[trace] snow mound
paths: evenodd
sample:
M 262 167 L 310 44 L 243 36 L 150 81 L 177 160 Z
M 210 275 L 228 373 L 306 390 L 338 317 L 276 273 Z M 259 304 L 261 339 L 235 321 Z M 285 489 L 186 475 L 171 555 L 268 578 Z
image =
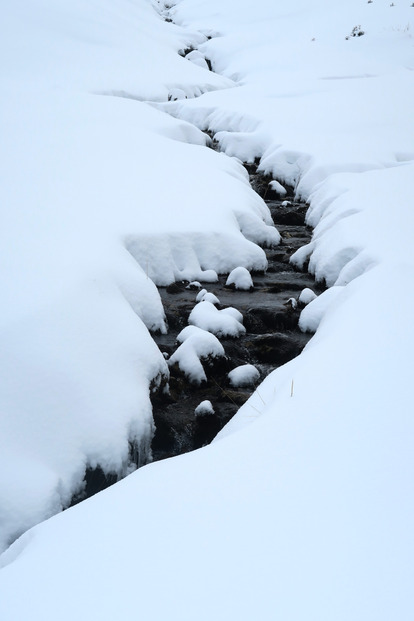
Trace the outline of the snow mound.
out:
M 299 297 L 298 302 L 301 304 L 306 305 L 313 301 L 317 296 L 310 288 L 304 288 L 300 294 Z
M 202 285 L 201 284 L 199 281 L 191 281 L 186 287 L 186 289 L 194 290 L 198 289 L 198 290 L 202 289 Z
M 241 312 L 235 308 L 233 307 L 228 307 L 223 309 L 222 308 L 221 312 L 228 315 L 233 317 L 238 321 L 243 324 L 243 316 Z
M 287 191 L 278 181 L 274 180 L 269 183 L 269 185 L 270 189 L 280 196 L 285 196 L 287 193 Z M 288 201 L 284 201 L 284 203 L 288 203 Z
M 299 328 L 304 332 L 316 332 L 323 317 L 328 309 L 344 289 L 342 286 L 333 286 L 317 297 L 306 306 L 302 312 L 299 319 Z
M 196 305 L 190 314 L 188 321 L 190 325 L 196 326 L 201 329 L 212 333 L 219 337 L 223 337 L 227 336 L 234 337 L 238 337 L 246 332 L 245 327 L 231 314 L 218 310 L 210 301 L 203 301 Z
M 201 68 L 209 70 L 209 67 L 207 62 L 205 58 L 202 53 L 197 50 L 194 50 L 187 54 L 185 58 Z
M 214 414 L 214 409 L 210 400 L 204 400 L 197 406 L 194 412 L 196 417 L 201 416 L 211 415 Z
M 242 290 L 249 290 L 254 287 L 252 279 L 250 273 L 245 267 L 239 266 L 233 270 L 229 275 L 226 282 L 226 286 L 231 286 L 233 285 L 235 289 Z
M 224 348 L 214 335 L 196 326 L 186 326 L 177 337 L 178 342 L 182 343 L 170 358 L 169 363 L 171 365 L 177 363 L 182 372 L 193 382 L 198 384 L 207 379 L 202 362 L 209 358 L 219 358 L 225 356 Z
M 202 289 L 198 294 L 196 297 L 196 302 L 208 301 L 209 302 L 213 304 L 220 304 L 220 300 L 213 293 L 209 292 L 205 289 Z
M 228 376 L 230 383 L 233 387 L 245 387 L 250 386 L 259 380 L 260 374 L 257 368 L 254 365 L 248 364 L 237 367 L 230 372 L 229 372 Z

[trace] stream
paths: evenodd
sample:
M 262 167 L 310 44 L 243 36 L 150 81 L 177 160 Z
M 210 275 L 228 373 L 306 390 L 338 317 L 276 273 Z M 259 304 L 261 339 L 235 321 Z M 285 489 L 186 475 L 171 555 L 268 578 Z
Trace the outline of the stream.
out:
M 299 330 L 298 323 L 301 307 L 297 302 L 300 292 L 305 288 L 310 288 L 318 294 L 323 290 L 323 286 L 316 283 L 310 273 L 297 271 L 290 263 L 290 257 L 296 250 L 310 241 L 312 230 L 304 224 L 307 205 L 294 199 L 293 189 L 289 188 L 286 196 L 279 198 L 269 187 L 270 178 L 259 173 L 256 164 L 245 164 L 252 187 L 265 201 L 271 213 L 273 221 L 282 237 L 280 245 L 266 249 L 268 264 L 266 272 L 252 272 L 254 288 L 248 291 L 237 290 L 226 286 L 227 274 L 219 275 L 219 282 L 204 286 L 208 291 L 216 295 L 220 301 L 219 309 L 232 306 L 242 313 L 246 333 L 238 338 L 220 338 L 227 358 L 205 360 L 203 365 L 208 380 L 199 384 L 191 383 L 176 365 L 170 366 L 170 391 L 153 396 L 153 413 L 156 431 L 152 444 L 153 461 L 180 454 L 199 448 L 211 442 L 218 433 L 256 389 L 255 385 L 240 387 L 231 386 L 228 376 L 229 371 L 241 365 L 252 364 L 259 370 L 260 378 L 256 385 L 272 371 L 300 354 L 310 337 Z M 198 288 L 186 281 L 159 288 L 168 324 L 168 334 L 154 334 L 153 338 L 164 355 L 168 359 L 178 347 L 177 335 L 188 323 L 189 314 L 195 305 Z M 200 416 L 195 416 L 195 409 L 203 400 L 209 400 L 215 412 Z

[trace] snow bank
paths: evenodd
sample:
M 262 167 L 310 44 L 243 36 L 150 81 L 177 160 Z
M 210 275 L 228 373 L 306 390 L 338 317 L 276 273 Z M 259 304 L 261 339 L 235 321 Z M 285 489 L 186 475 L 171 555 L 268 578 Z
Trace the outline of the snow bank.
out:
M 237 265 L 264 270 L 267 263 L 263 250 L 250 240 L 265 245 L 269 240 L 271 221 L 266 206 L 248 187 L 242 165 L 204 147 L 208 138 L 191 124 L 171 117 L 146 104 L 146 100 L 166 102 L 172 94 L 190 98 L 218 88 L 233 88 L 233 83 L 181 57 L 178 51 L 205 43 L 206 35 L 165 23 L 148 1 L 102 0 L 98 8 L 93 0 L 58 3 L 47 0 L 33 0 L 21 10 L 19 3 L 8 3 L 2 13 L 0 103 L 1 119 L 8 119 L 2 130 L 0 202 L 3 207 L 0 247 L 2 306 L 0 316 L 0 362 L 1 444 L 11 448 L 1 454 L 1 471 L 10 473 L 0 489 L 2 548 L 20 532 L 68 504 L 70 497 L 81 489 L 85 467 L 100 464 L 104 470 L 124 474 L 128 468 L 128 440 L 142 444 L 142 459 L 150 458 L 149 443 L 152 431 L 149 385 L 157 374 L 168 372 L 146 329 L 166 331 L 163 307 L 156 286 L 183 279 L 215 282 L 218 272 L 227 272 Z
M 231 385 L 235 387 L 243 387 L 250 386 L 258 381 L 260 377 L 260 373 L 254 365 L 249 364 L 245 364 L 237 367 L 230 372 L 229 371 L 228 377 Z
M 210 332 L 219 337 L 238 337 L 247 332 L 245 328 L 236 316 L 231 313 L 225 313 L 219 310 L 210 301 L 204 301 L 197 304 L 191 312 L 188 320 L 189 324 Z
M 202 362 L 210 358 L 219 358 L 225 356 L 224 348 L 216 337 L 212 334 L 196 326 L 186 326 L 177 337 L 178 342 L 181 344 L 168 361 L 170 365 L 177 364 L 183 373 L 188 376 L 189 380 L 195 383 L 200 383 L 207 380 L 207 377 Z

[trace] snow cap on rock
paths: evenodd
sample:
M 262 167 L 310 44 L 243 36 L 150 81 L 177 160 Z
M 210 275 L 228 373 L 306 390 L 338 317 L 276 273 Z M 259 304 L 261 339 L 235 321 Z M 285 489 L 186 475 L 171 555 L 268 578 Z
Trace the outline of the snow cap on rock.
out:
M 300 304 L 306 305 L 308 304 L 318 296 L 309 288 L 304 288 L 300 294 L 299 298 L 298 300 Z
M 214 414 L 214 409 L 210 400 L 204 400 L 196 407 L 194 412 L 196 417 L 199 416 L 211 415 Z
M 240 266 L 232 270 L 228 277 L 226 282 L 226 286 L 234 285 L 234 288 L 240 290 L 249 290 L 253 288 L 253 282 L 249 271 L 244 267 Z
M 228 373 L 228 377 L 231 385 L 234 387 L 245 387 L 250 386 L 259 380 L 260 374 L 257 368 L 253 365 L 249 364 L 245 364 L 237 367 Z
M 209 332 L 194 326 L 188 326 L 181 331 L 177 337 L 177 341 L 181 344 L 168 361 L 170 365 L 177 363 L 181 371 L 194 383 L 200 383 L 207 380 L 205 372 L 201 361 L 210 357 L 217 358 L 225 356 L 224 348 L 215 336 Z
M 234 337 L 238 337 L 245 333 L 246 329 L 237 318 L 227 312 L 220 311 L 210 302 L 206 300 L 197 304 L 191 312 L 188 321 L 189 324 L 210 332 L 220 337 L 227 336 Z

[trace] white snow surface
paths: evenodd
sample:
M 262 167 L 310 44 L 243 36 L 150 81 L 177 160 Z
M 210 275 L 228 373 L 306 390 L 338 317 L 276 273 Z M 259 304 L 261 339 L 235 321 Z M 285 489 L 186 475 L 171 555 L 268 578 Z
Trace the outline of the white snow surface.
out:
M 269 187 L 274 191 L 280 196 L 285 196 L 287 193 L 287 191 L 278 181 L 274 180 L 269 183 Z
M 233 270 L 229 275 L 226 281 L 226 285 L 234 285 L 235 289 L 240 290 L 249 290 L 253 288 L 253 282 L 250 273 L 245 267 L 239 266 Z
M 201 291 L 197 294 L 196 298 L 196 302 L 208 301 L 209 302 L 213 304 L 220 304 L 220 300 L 213 293 L 209 292 L 205 289 L 201 289 Z
M 255 242 L 269 246 L 277 240 L 264 204 L 248 189 L 245 173 L 236 159 L 261 159 L 262 170 L 291 185 L 310 205 L 306 221 L 315 228 L 312 243 L 295 257 L 331 287 L 301 312 L 318 329 L 301 356 L 270 374 L 211 445 L 191 454 L 145 466 L 108 490 L 28 531 L 3 555 L 0 576 L 0 614 L 2 621 L 128 618 L 133 610 L 152 619 L 331 621 L 411 621 L 414 615 L 412 592 L 414 538 L 412 377 L 413 231 L 414 162 L 413 9 L 410 2 L 352 1 L 258 0 L 182 0 L 167 11 L 181 26 L 164 23 L 146 0 L 57 3 L 35 0 L 5 4 L 2 17 L 2 180 L 0 186 L 4 223 L 2 227 L 1 400 L 1 501 L 3 542 L 56 511 L 79 485 L 86 462 L 123 468 L 130 426 L 149 424 L 149 377 L 166 367 L 152 344 L 145 326 L 163 328 L 163 312 L 154 284 L 168 284 L 175 279 L 201 280 L 242 265 L 251 270 L 266 266 L 265 255 Z M 212 61 L 219 77 L 179 56 L 176 52 L 192 45 Z M 189 122 L 213 131 L 230 160 L 201 146 L 205 139 Z M 178 118 L 170 118 L 142 103 L 145 98 L 164 103 L 173 88 L 180 88 L 189 99 L 158 104 Z M 201 342 L 190 325 L 182 345 Z M 365 36 L 344 39 L 359 24 Z M 218 352 L 215 336 L 200 330 Z
M 298 299 L 298 302 L 304 305 L 308 304 L 316 298 L 317 296 L 313 290 L 309 288 L 304 288 L 301 292 Z
M 186 375 L 190 381 L 198 384 L 207 380 L 203 365 L 203 361 L 209 358 L 223 357 L 225 354 L 223 347 L 215 335 L 194 325 L 190 325 L 183 329 L 176 338 L 181 344 L 169 359 L 169 364 L 172 365 L 177 363 L 179 367 Z
M 148 388 L 152 377 L 168 371 L 146 328 L 165 331 L 164 312 L 155 284 L 168 284 L 177 279 L 217 281 L 217 271 L 227 272 L 238 264 L 265 269 L 265 252 L 253 242 L 268 243 L 271 220 L 265 205 L 249 187 L 241 164 L 205 148 L 206 138 L 196 127 L 157 111 L 144 101 L 164 101 L 178 89 L 190 99 L 210 90 L 234 87 L 231 81 L 199 67 L 178 55 L 179 50 L 206 42 L 206 35 L 163 22 L 148 0 L 78 0 L 55 3 L 51 0 L 30 0 L 26 3 L 10 2 L 3 7 L 1 25 L 0 117 L 2 121 L 0 202 L 2 207 L 1 243 L 0 382 L 0 441 L 7 449 L 0 451 L 0 484 L 0 550 L 25 529 L 60 509 L 81 486 L 85 467 L 100 464 L 105 471 L 126 472 L 129 440 L 137 438 L 149 454 L 152 425 Z
M 208 400 L 204 400 L 197 406 L 194 412 L 196 417 L 199 416 L 211 415 L 214 414 L 214 409 L 212 403 Z
M 224 313 L 222 310 L 218 310 L 211 301 L 206 300 L 196 304 L 189 316 L 188 320 L 189 324 L 210 332 L 218 337 L 224 337 L 228 336 L 238 338 L 247 331 L 239 320 L 239 316 L 232 313 L 232 311 Z
M 254 365 L 250 364 L 245 364 L 237 367 L 228 373 L 228 377 L 231 385 L 234 387 L 244 387 L 249 386 L 257 382 L 260 377 L 260 374 L 258 370 Z

